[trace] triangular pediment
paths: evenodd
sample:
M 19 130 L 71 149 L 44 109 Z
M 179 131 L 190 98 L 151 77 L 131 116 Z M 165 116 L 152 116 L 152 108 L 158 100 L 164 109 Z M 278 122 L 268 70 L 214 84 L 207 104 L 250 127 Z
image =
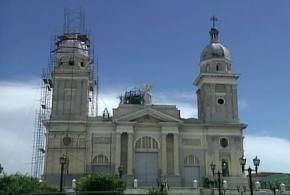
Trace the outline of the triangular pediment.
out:
M 180 123 L 183 121 L 175 117 L 171 116 L 167 114 L 151 108 L 145 108 L 143 109 L 126 114 L 115 119 L 116 122 L 120 121 L 124 121 L 133 122 L 133 121 L 140 122 L 175 122 Z
M 152 116 L 148 115 L 143 115 L 145 116 L 141 116 L 140 118 L 137 118 L 130 121 L 137 121 L 139 123 L 153 123 L 162 122 L 160 121 L 164 122 L 166 122 L 160 119 L 161 118 L 156 118 Z

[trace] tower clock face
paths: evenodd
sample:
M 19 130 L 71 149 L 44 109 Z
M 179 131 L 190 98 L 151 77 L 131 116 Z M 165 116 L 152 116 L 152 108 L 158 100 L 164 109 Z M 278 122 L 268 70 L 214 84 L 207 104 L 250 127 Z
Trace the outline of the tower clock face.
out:
M 224 138 L 221 138 L 220 141 L 220 146 L 224 148 L 226 148 L 228 145 L 228 139 Z
M 67 146 L 71 144 L 71 138 L 69 137 L 64 137 L 63 139 L 63 143 L 66 147 Z
M 219 105 L 223 105 L 225 102 L 226 101 L 222 98 L 218 98 L 217 101 L 217 102 Z

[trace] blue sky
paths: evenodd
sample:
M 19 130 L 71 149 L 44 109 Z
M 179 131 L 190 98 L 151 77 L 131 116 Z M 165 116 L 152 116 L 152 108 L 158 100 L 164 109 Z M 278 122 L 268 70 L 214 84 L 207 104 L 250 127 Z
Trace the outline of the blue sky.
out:
M 5 156 L 4 164 L 12 170 L 29 170 L 29 157 L 23 169 L 13 166 L 13 151 L 17 154 L 23 152 L 15 146 L 20 141 L 31 144 L 34 115 L 34 109 L 38 104 L 37 92 L 38 80 L 42 70 L 47 65 L 52 37 L 63 32 L 63 21 L 64 9 L 73 9 L 81 7 L 85 13 L 86 19 L 86 26 L 92 37 L 95 51 L 99 55 L 100 75 L 101 104 L 113 107 L 115 98 L 127 87 L 131 87 L 141 82 L 154 84 L 153 95 L 156 102 L 165 103 L 175 103 L 190 114 L 196 113 L 195 88 L 192 83 L 198 73 L 199 54 L 209 41 L 208 32 L 211 26 L 210 18 L 213 14 L 218 17 L 217 27 L 220 31 L 220 41 L 230 50 L 233 61 L 232 65 L 234 72 L 240 74 L 238 89 L 241 121 L 249 125 L 245 132 L 246 136 L 252 136 L 251 148 L 245 147 L 249 154 L 258 155 L 260 151 L 256 149 L 262 147 L 257 140 L 277 139 L 289 146 L 290 138 L 290 92 L 289 87 L 290 57 L 289 53 L 290 37 L 290 2 L 286 0 L 245 0 L 241 1 L 219 0 L 155 0 L 107 0 L 85 1 L 54 0 L 50 1 L 28 0 L 1 0 L 0 5 L 0 86 L 2 90 L 0 108 L 0 133 L 11 137 L 10 145 L 17 148 Z M 263 170 L 279 170 L 268 164 Z M 171 97 L 173 92 L 184 95 Z M 21 108 L 21 114 L 15 112 Z M 28 104 L 24 109 L 21 104 Z M 27 148 L 27 155 L 31 149 Z

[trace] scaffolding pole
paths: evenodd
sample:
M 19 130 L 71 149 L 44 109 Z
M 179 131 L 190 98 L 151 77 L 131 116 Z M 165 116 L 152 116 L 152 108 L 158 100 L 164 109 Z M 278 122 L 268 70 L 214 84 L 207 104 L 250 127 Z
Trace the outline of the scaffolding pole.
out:
M 43 123 L 46 119 L 47 120 L 50 115 L 51 109 L 51 102 L 52 86 L 52 82 L 50 77 L 48 73 L 50 68 L 48 66 L 48 70 L 43 73 L 41 77 L 42 77 L 42 81 L 40 95 L 40 105 L 35 115 L 34 137 L 33 144 L 32 159 L 31 174 L 32 176 L 40 178 L 43 173 L 44 162 L 45 150 L 45 135 L 46 129 Z

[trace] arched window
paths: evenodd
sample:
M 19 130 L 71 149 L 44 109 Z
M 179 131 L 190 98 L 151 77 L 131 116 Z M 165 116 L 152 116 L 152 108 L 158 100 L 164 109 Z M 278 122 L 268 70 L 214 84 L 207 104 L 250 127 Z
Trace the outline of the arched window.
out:
M 138 150 L 158 150 L 158 142 L 153 138 L 149 136 L 145 136 L 140 138 L 136 141 L 135 148 Z
M 218 63 L 216 66 L 216 71 L 219 71 L 220 69 L 220 67 Z
M 187 166 L 199 166 L 199 162 L 198 158 L 194 155 L 187 155 L 189 156 L 185 157 L 184 161 L 184 165 Z
M 102 154 L 100 154 L 96 156 L 95 157 L 93 160 L 93 164 L 101 165 L 105 165 L 109 164 L 109 162 L 108 157 Z
M 210 64 L 206 64 L 206 72 L 210 72 Z

